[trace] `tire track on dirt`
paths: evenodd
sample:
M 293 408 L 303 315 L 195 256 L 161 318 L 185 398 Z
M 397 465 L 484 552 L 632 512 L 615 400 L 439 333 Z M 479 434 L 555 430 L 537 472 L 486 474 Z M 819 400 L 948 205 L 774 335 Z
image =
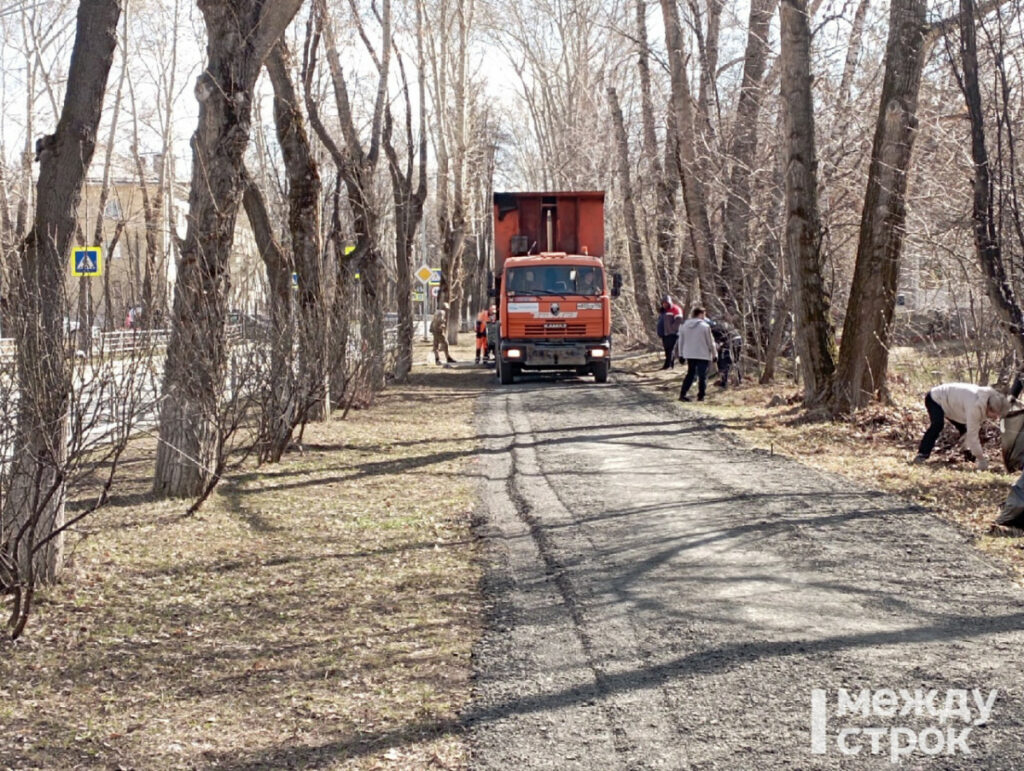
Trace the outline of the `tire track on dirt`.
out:
M 499 624 L 483 645 L 472 741 L 478 766 L 493 768 L 891 768 L 888 755 L 847 757 L 833 747 L 826 757 L 809 753 L 811 689 L 913 687 L 999 689 L 998 727 L 978 729 L 972 739 L 973 757 L 914 757 L 913 768 L 1016 768 L 1021 754 L 1023 671 L 1013 652 L 1023 645 L 1021 599 L 1002 573 L 965 545 L 961 535 L 925 511 L 793 462 L 744 447 L 698 413 L 626 387 L 528 381 L 484 398 L 481 424 L 493 465 L 486 479 L 485 520 L 500 534 L 487 538 Z
M 666 698 L 656 710 L 648 697 L 614 688 L 614 673 L 609 671 L 620 660 L 631 670 L 642 659 L 638 631 L 630 613 L 600 613 L 590 609 L 571 578 L 572 556 L 578 563 L 600 552 L 569 504 L 561 497 L 534 449 L 538 440 L 527 411 L 517 404 L 513 410 L 514 394 L 505 403 L 507 421 L 513 427 L 516 437 L 511 446 L 512 466 L 507 485 L 508 493 L 519 515 L 528 526 L 540 557 L 560 594 L 593 676 L 599 705 L 612 733 L 614 745 L 621 767 L 635 769 L 664 767 L 670 761 L 679 761 L 671 750 L 677 730 L 670 717 Z M 556 527 L 560 533 L 579 532 L 575 549 L 566 554 L 566 545 L 552 535 Z M 637 738 L 637 708 L 645 712 L 642 742 Z M 601 629 L 599 640 L 589 629 Z M 651 747 L 662 747 L 662 751 L 652 751 Z M 556 431 L 550 438 L 561 438 Z
M 591 768 L 591 758 L 617 756 L 614 733 L 601 703 L 601 691 L 580 632 L 581 620 L 568 582 L 518 481 L 516 437 L 511 403 L 517 396 L 512 392 L 503 396 L 501 411 L 491 411 L 481 433 L 492 438 L 485 440 L 489 464 L 484 476 L 483 497 L 488 513 L 481 529 L 489 544 L 490 569 L 486 572 L 486 591 L 492 603 L 488 631 L 475 652 L 478 677 L 474 710 L 464 717 L 475 733 L 474 768 L 505 768 L 523 765 L 533 768 Z M 542 701 L 548 693 L 560 691 L 574 695 L 541 711 L 523 706 Z M 513 738 L 524 730 L 532 739 L 526 747 Z

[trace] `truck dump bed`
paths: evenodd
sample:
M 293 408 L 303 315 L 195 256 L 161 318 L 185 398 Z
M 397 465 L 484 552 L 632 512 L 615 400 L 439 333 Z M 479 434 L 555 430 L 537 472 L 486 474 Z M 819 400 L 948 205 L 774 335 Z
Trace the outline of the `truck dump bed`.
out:
M 585 254 L 602 257 L 604 249 L 604 225 L 603 214 L 604 192 L 522 192 L 494 194 L 494 213 L 495 275 L 500 273 L 508 257 L 547 252 L 563 252 L 567 254 Z

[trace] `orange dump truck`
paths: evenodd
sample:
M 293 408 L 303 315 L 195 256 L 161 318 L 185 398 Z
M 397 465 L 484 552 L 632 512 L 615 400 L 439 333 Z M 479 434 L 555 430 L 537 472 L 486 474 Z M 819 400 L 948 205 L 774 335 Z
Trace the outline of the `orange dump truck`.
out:
M 572 192 L 538 193 L 494 193 L 494 221 L 495 255 L 493 296 L 497 297 L 497 320 L 489 326 L 488 335 L 496 353 L 497 375 L 502 384 L 509 384 L 524 370 L 564 370 L 593 375 L 596 382 L 606 382 L 611 362 L 611 297 L 618 296 L 622 278 L 615 273 L 610 289 L 601 256 L 604 250 L 603 192 Z

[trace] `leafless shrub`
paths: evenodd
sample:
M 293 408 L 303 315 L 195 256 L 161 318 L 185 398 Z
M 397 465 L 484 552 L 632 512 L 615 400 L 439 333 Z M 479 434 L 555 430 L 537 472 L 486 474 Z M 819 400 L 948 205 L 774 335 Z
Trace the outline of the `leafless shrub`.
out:
M 121 337 L 105 335 L 94 338 L 90 354 L 70 351 L 66 359 L 67 409 L 64 431 L 52 434 L 63 438 L 63 446 L 27 442 L 18 431 L 34 431 L 35 421 L 21 419 L 21 403 L 12 357 L 4 357 L 0 371 L 0 593 L 12 597 L 8 625 L 12 639 L 21 635 L 29 618 L 38 585 L 58 577 L 62 562 L 65 535 L 107 502 L 122 458 L 133 435 L 155 420 L 158 395 L 158 348 L 156 336 L 139 334 L 130 346 Z M 69 517 L 65 509 L 64 499 L 84 501 Z M 25 448 L 35 448 L 28 458 Z

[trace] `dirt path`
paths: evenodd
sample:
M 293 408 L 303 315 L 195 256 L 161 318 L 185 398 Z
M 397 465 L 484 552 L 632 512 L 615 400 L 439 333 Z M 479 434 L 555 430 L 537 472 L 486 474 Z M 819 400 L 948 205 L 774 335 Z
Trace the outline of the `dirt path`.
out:
M 478 678 L 475 703 L 468 713 L 474 768 L 726 769 L 891 767 L 1016 769 L 1021 768 L 1024 606 L 1005 574 L 979 556 L 961 534 L 927 513 L 775 456 L 743 449 L 697 413 L 625 385 L 539 379 L 488 392 L 480 401 L 479 428 L 485 438 L 482 531 L 487 538 L 490 630 L 476 651 Z

